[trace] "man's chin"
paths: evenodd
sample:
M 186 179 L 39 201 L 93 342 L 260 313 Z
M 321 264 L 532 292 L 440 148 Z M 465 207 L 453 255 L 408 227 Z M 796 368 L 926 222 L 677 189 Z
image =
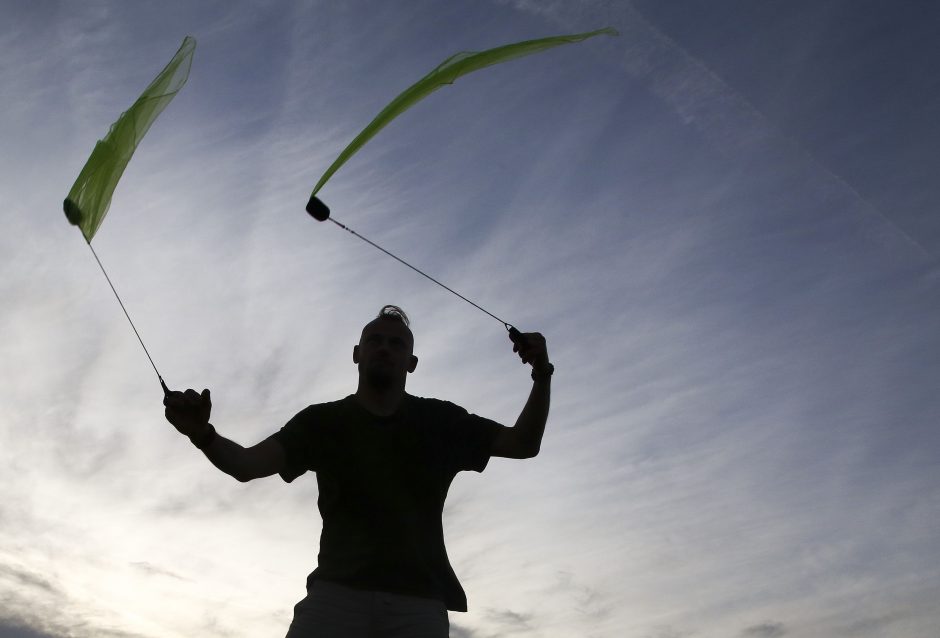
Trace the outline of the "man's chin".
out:
M 389 370 L 372 368 L 366 372 L 366 380 L 369 385 L 377 389 L 387 389 L 395 384 L 395 377 Z

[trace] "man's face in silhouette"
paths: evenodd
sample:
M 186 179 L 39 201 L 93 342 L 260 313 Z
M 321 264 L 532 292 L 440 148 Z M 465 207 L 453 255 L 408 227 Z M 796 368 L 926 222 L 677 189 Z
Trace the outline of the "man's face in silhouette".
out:
M 363 328 L 359 344 L 354 347 L 353 360 L 358 366 L 360 374 L 373 387 L 382 388 L 400 384 L 403 388 L 407 373 L 414 371 L 418 361 L 413 354 L 413 336 L 409 328 L 399 321 L 394 319 L 377 318 Z

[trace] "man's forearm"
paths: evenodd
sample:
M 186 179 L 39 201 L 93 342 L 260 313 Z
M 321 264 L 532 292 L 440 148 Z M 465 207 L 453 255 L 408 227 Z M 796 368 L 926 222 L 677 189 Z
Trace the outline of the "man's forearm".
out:
M 216 433 L 212 433 L 206 443 L 201 442 L 209 432 L 198 435 L 189 438 L 201 450 L 213 465 L 223 472 L 242 482 L 251 480 L 246 471 L 246 450 L 243 446 Z
M 550 399 L 551 376 L 547 376 L 534 381 L 525 405 L 514 426 L 520 441 L 528 448 L 534 457 L 539 451 L 549 411 Z

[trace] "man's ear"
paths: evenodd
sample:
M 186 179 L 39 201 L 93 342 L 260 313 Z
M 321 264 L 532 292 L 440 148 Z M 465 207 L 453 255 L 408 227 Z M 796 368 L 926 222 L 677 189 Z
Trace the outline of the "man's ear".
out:
M 416 356 L 412 355 L 410 359 L 408 370 L 409 373 L 413 373 L 418 363 L 418 359 Z
M 359 347 L 360 346 L 356 345 L 353 350 L 353 361 L 356 365 L 357 364 L 359 363 Z

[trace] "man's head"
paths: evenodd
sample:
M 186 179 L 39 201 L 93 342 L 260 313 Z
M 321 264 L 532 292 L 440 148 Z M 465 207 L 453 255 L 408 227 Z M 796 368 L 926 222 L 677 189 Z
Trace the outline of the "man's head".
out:
M 419 359 L 413 354 L 414 341 L 407 316 L 401 308 L 391 305 L 387 305 L 382 308 L 377 317 L 367 324 L 362 331 L 359 344 L 353 348 L 353 361 L 358 365 L 361 378 L 377 389 L 381 389 L 400 384 L 403 389 L 407 373 L 414 372 Z

